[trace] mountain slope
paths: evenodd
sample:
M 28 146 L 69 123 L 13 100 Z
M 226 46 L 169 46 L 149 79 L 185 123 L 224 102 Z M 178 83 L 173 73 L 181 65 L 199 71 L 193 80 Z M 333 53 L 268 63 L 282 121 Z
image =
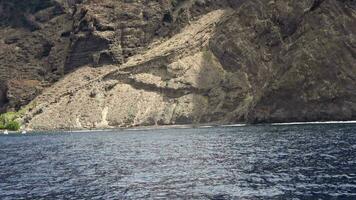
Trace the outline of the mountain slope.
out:
M 338 0 L 266 1 L 262 0 L 238 1 L 195 1 L 191 0 L 179 1 L 100 1 L 90 0 L 70 4 L 58 1 L 44 10 L 62 9 L 55 19 L 68 19 L 68 31 L 61 31 L 60 40 L 47 38 L 61 43 L 51 42 L 51 49 L 33 63 L 39 63 L 52 59 L 57 61 L 56 70 L 45 73 L 30 73 L 18 67 L 10 67 L 14 59 L 4 56 L 0 58 L 10 64 L 0 66 L 2 70 L 6 69 L 22 70 L 24 78 L 9 77 L 10 73 L 6 72 L 7 77 L 0 79 L 6 82 L 0 91 L 0 102 L 10 108 L 27 104 L 34 97 L 23 120 L 27 127 L 36 129 L 103 128 L 161 124 L 203 123 L 274 122 L 329 120 L 350 120 L 356 118 L 356 54 L 355 50 L 356 14 L 356 2 L 349 0 Z M 28 44 L 20 39 L 12 42 L 3 42 L 2 55 L 23 47 L 18 44 Z M 37 30 L 27 31 L 28 37 L 36 37 L 46 31 L 41 27 L 50 22 L 40 22 Z M 1 30 L 22 32 L 13 25 L 11 29 L 7 25 Z M 26 60 L 15 59 L 16 63 L 30 63 Z M 44 65 L 38 64 L 38 69 L 49 68 Z M 47 47 L 43 43 L 40 52 Z M 17 57 L 22 53 L 12 53 Z

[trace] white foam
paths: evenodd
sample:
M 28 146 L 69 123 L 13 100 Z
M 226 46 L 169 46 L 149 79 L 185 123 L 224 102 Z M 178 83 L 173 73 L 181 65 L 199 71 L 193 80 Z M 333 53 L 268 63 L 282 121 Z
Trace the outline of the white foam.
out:
M 128 128 L 123 130 L 132 131 L 136 131 L 153 130 L 158 130 L 175 129 L 187 129 L 192 128 L 192 125 L 168 125 L 164 126 L 145 126 L 134 128 Z
M 199 126 L 199 128 L 211 128 L 215 126 L 205 125 L 203 126 Z
M 276 126 L 280 126 L 297 125 L 310 125 L 311 123 L 311 125 L 315 124 L 313 125 L 324 124 L 356 124 L 356 121 L 326 121 L 324 122 L 321 121 L 317 122 L 298 122 L 282 123 L 273 123 L 270 125 Z
M 228 125 L 221 125 L 221 127 L 243 127 L 247 125 L 248 124 L 232 124 Z

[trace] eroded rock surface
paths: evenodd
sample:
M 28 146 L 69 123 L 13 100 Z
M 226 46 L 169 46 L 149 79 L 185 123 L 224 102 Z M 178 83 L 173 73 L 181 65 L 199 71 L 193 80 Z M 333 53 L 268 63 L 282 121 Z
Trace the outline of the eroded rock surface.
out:
M 26 1 L 16 0 L 12 1 L 0 0 L 0 82 L 6 85 L 11 84 L 10 80 L 19 80 L 40 81 L 44 87 L 50 86 L 65 75 L 74 71 L 79 68 L 87 65 L 97 67 L 109 64 L 124 64 L 128 58 L 144 51 L 154 41 L 158 42 L 175 34 L 190 21 L 199 16 L 227 4 L 223 1 L 199 1 L 200 3 L 193 1 L 182 1 L 164 0 L 144 1 L 136 0 L 132 1 L 118 0 L 36 0 Z M 30 101 L 9 99 L 10 103 L 2 106 L 2 110 L 12 110 L 17 109 L 12 105 L 26 105 Z M 37 88 L 41 92 L 41 87 Z M 12 91 L 16 93 L 20 91 Z
M 355 37 L 356 29 L 356 3 L 351 0 L 311 0 L 293 1 L 261 0 L 237 1 L 191 0 L 171 1 L 167 0 L 141 1 L 88 0 L 84 1 L 51 1 L 47 6 L 27 11 L 25 18 L 26 26 L 15 21 L 11 26 L 2 24 L 0 32 L 3 37 L 0 43 L 0 73 L 0 108 L 17 109 L 35 98 L 28 112 L 23 119 L 29 128 L 40 129 L 97 128 L 123 127 L 140 125 L 202 123 L 271 122 L 329 120 L 350 120 L 356 118 L 356 49 Z M 3 12 L 8 19 L 12 17 Z
M 216 10 L 205 15 L 168 40 L 152 46 L 144 53 L 132 57 L 123 65 L 111 65 L 99 68 L 82 68 L 72 73 L 46 91 L 35 100 L 36 106 L 25 118 L 30 128 L 41 129 L 49 127 L 59 129 L 71 127 L 76 128 L 96 128 L 123 127 L 139 125 L 170 124 L 199 122 L 205 120 L 209 112 L 209 100 L 207 96 L 211 89 L 219 86 L 224 80 L 224 70 L 218 61 L 208 48 L 210 38 L 214 35 L 217 23 L 228 17 L 232 11 L 228 10 Z M 66 113 L 65 118 L 61 113 Z

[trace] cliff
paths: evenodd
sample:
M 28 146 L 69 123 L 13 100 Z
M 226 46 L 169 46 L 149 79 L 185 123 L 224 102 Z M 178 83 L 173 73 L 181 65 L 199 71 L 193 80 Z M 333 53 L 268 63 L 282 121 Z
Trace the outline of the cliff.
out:
M 39 129 L 102 128 L 153 125 L 197 123 L 277 122 L 328 120 L 351 120 L 356 118 L 356 37 L 356 2 L 351 0 L 304 0 L 300 1 L 230 0 L 223 1 L 205 0 L 157 0 L 153 1 L 125 0 L 49 1 L 28 3 L 0 1 L 1 34 L 0 47 L 0 109 L 5 111 L 22 109 L 26 111 L 22 119 L 27 128 Z

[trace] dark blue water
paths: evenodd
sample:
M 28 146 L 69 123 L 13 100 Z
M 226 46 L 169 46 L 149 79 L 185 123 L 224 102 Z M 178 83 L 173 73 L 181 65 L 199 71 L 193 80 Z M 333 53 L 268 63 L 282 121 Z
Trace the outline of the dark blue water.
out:
M 356 125 L 299 125 L 297 126 L 256 126 L 246 127 L 155 130 L 137 131 L 122 131 L 82 133 L 39 134 L 20 136 L 0 136 L 0 200 L 15 199 L 356 199 Z

